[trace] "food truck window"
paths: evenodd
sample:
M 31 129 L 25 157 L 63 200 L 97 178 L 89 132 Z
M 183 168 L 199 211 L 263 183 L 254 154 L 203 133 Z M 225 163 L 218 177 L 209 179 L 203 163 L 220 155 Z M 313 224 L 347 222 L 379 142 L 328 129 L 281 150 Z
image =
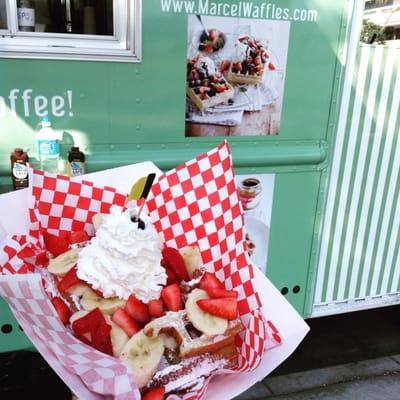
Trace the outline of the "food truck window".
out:
M 6 0 L 0 0 L 0 30 L 6 30 L 8 26 L 7 21 L 7 13 L 6 4 Z
M 34 58 L 63 58 L 120 61 L 140 61 L 140 6 L 141 0 L 0 0 L 0 56 L 9 57 Z

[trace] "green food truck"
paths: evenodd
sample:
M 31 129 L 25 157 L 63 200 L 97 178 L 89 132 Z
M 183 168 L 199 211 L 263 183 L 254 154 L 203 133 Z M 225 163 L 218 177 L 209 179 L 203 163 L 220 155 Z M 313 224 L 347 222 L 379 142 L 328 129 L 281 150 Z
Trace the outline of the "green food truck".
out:
M 85 158 L 85 168 L 89 172 L 150 160 L 163 170 L 167 170 L 216 146 L 226 138 L 232 150 L 239 194 L 245 214 L 247 250 L 259 267 L 303 317 L 310 318 L 400 303 L 400 210 L 399 147 L 400 59 L 398 42 L 359 43 L 365 2 L 351 0 L 330 1 L 316 0 L 100 0 L 96 1 L 4 0 L 0 2 L 0 187 L 2 193 L 12 190 L 12 168 L 9 155 L 17 148 L 22 149 L 36 168 L 44 167 L 38 151 L 38 136 L 44 120 L 58 136 L 60 147 L 57 171 L 66 175 L 72 161 L 67 157 L 72 147 L 79 147 Z M 31 346 L 3 301 L 0 305 L 0 351 L 22 349 Z M 367 0 L 368 12 L 383 4 Z M 382 6 L 395 7 L 395 0 Z

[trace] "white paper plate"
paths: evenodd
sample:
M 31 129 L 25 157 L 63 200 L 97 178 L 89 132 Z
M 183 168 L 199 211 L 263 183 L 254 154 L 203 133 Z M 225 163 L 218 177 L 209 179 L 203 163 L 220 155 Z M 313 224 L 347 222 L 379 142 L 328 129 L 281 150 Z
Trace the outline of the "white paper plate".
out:
M 254 243 L 256 247 L 252 256 L 251 255 L 251 259 L 258 268 L 265 273 L 266 271 L 267 254 L 269 234 L 269 229 L 267 225 L 263 222 L 252 217 L 245 215 L 245 231 L 249 234 L 250 238 Z

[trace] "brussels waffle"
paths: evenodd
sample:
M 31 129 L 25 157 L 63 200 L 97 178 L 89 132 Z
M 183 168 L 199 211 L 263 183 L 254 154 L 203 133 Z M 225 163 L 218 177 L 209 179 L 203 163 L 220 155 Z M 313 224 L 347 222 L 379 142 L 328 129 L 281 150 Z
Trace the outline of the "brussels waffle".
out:
M 196 106 L 201 110 L 209 108 L 225 102 L 232 98 L 234 95 L 233 87 L 227 82 L 222 73 L 217 70 L 213 62 L 209 57 L 199 57 L 188 61 L 187 66 L 187 95 Z
M 95 283 L 102 280 L 101 272 L 97 272 L 92 282 L 80 277 L 81 261 L 88 262 L 94 256 L 97 264 L 110 259 L 107 253 L 109 242 L 100 240 L 117 227 L 132 230 L 131 235 L 146 235 L 137 223 L 133 224 L 127 211 L 114 209 L 110 215 L 104 215 L 94 237 L 90 239 L 85 232 L 72 232 L 73 241 L 63 243 L 63 238 L 47 235 L 44 241 L 50 257 L 48 268 L 43 270 L 43 276 L 54 306 L 64 324 L 70 327 L 77 338 L 101 352 L 118 358 L 130 367 L 138 387 L 143 393 L 161 389 L 167 393 L 185 393 L 211 374 L 220 369 L 233 369 L 237 366 L 238 354 L 234 337 L 244 328 L 238 317 L 237 300 L 238 292 L 226 289 L 214 274 L 204 270 L 200 252 L 197 247 L 186 247 L 179 250 L 165 245 L 160 250 L 160 261 L 150 283 L 157 290 L 148 301 L 139 297 L 140 289 L 130 288 L 127 296 L 122 297 L 112 292 L 104 294 L 111 282 L 118 288 L 110 276 L 103 287 Z M 132 285 L 136 285 L 139 278 L 147 279 L 149 273 L 146 268 L 132 280 Z M 160 268 L 164 280 L 160 283 L 153 281 L 159 277 Z M 111 268 L 104 272 L 104 277 L 114 272 Z M 146 220 L 146 229 L 151 229 L 150 220 Z M 113 246 L 112 254 L 115 263 L 116 252 Z M 148 246 L 147 242 L 141 240 L 142 246 Z M 123 273 L 127 266 L 123 259 Z M 144 254 L 151 258 L 147 249 Z M 136 267 L 133 259 L 131 269 Z M 114 246 L 120 245 L 115 241 Z
M 238 360 L 238 353 L 235 344 L 235 337 L 243 328 L 242 323 L 238 320 L 230 321 L 226 330 L 223 334 L 212 336 L 202 334 L 194 329 L 187 317 L 186 312 L 180 312 L 172 316 L 170 312 L 164 317 L 155 320 L 150 323 L 144 328 L 144 332 L 150 336 L 154 335 L 165 334 L 174 338 L 177 346 L 172 351 L 176 356 L 172 357 L 167 353 L 166 355 L 167 363 L 160 363 L 161 367 L 142 391 L 145 392 L 155 387 L 164 386 L 167 394 L 173 392 L 179 394 L 182 389 L 188 390 L 194 386 L 200 381 L 220 369 L 233 369 L 237 366 Z
M 235 45 L 235 55 L 229 69 L 227 79 L 230 82 L 236 84 L 258 84 L 262 83 L 265 71 L 265 65 L 269 56 L 265 48 L 261 42 L 252 37 L 245 35 L 237 39 Z

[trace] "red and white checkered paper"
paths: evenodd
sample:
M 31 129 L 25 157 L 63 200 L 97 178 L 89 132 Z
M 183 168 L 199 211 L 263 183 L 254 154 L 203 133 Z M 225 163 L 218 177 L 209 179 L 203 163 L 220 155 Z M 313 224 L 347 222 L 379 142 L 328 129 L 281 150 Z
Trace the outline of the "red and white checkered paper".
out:
M 43 356 L 72 389 L 83 382 L 88 398 L 103 398 L 110 395 L 118 400 L 140 398 L 133 376 L 122 362 L 95 350 L 79 341 L 61 324 L 41 283 L 41 275 L 33 272 L 41 266 L 43 250 L 42 232 L 47 231 L 56 235 L 83 229 L 90 233 L 94 232 L 91 222 L 93 215 L 99 212 L 107 213 L 112 204 L 123 206 L 127 196 L 110 187 L 98 188 L 91 181 L 73 182 L 68 178 L 34 171 L 29 216 L 31 223 L 29 236 L 14 236 L 7 239 L 0 253 L 0 272 L 5 275 L 0 280 L 0 294 L 9 304 L 17 319 Z M 153 186 L 146 205 L 157 230 L 163 234 L 166 244 L 178 248 L 188 245 L 198 245 L 207 270 L 212 271 L 223 281 L 228 289 L 236 289 L 239 293 L 239 315 L 246 329 L 238 336 L 239 364 L 237 372 L 250 371 L 257 367 L 266 349 L 273 347 L 282 342 L 279 333 L 271 321 L 266 321 L 262 315 L 260 298 L 255 290 L 254 269 L 245 250 L 243 214 L 234 179 L 231 153 L 227 143 L 223 142 L 220 146 L 160 176 Z M 204 398 L 209 379 L 201 389 L 183 396 L 184 400 Z

